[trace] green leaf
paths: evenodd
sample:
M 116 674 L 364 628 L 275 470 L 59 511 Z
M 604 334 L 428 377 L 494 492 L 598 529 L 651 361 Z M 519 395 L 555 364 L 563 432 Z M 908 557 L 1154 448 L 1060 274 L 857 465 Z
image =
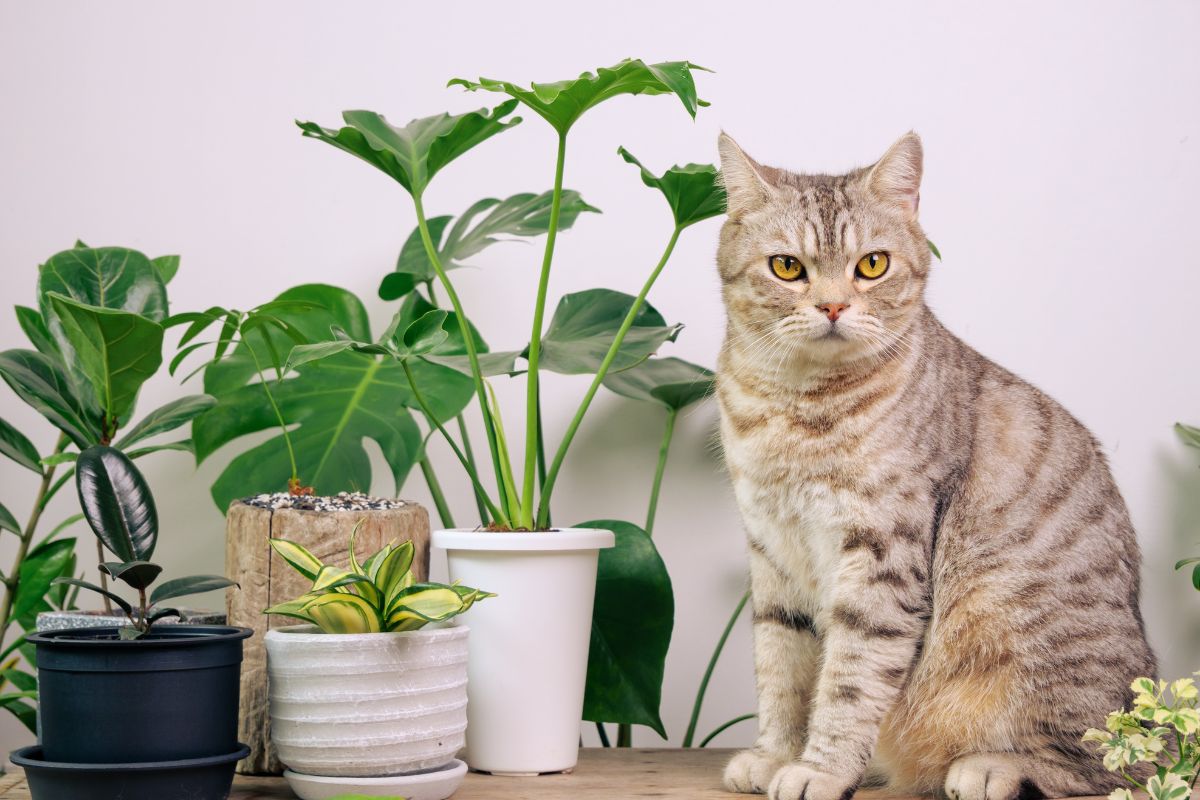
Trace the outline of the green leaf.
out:
M 932 241 L 927 239 L 927 244 L 932 254 L 940 261 L 943 259 L 938 248 Z
M 60 294 L 52 293 L 47 296 L 61 326 L 66 340 L 70 343 L 76 358 L 75 365 L 87 379 L 95 391 L 102 409 L 110 420 L 123 420 L 133 407 L 142 384 L 157 371 L 162 361 L 163 326 L 138 314 L 80 304 Z
M 639 169 L 643 183 L 649 187 L 658 189 L 669 202 L 676 225 L 681 229 L 696 223 L 725 213 L 725 193 L 720 183 L 718 169 L 712 164 L 688 164 L 684 166 L 672 166 L 661 176 L 656 176 L 646 168 L 625 147 L 620 147 L 617 152 L 626 162 L 636 165 Z
M 469 266 L 466 262 L 492 244 L 510 240 L 494 238 L 498 236 L 534 237 L 547 233 L 553 192 L 548 191 L 540 194 L 522 193 L 504 199 L 488 198 L 474 204 L 450 227 L 451 216 L 439 216 L 428 220 L 428 228 L 443 267 L 448 270 Z M 381 299 L 394 300 L 410 292 L 416 284 L 434 280 L 436 274 L 425 250 L 418 226 L 413 230 L 401 250 L 394 272 L 384 277 L 379 292 Z M 577 191 L 563 190 L 560 207 L 559 231 L 569 229 L 582 212 L 600 212 L 585 202 Z M 476 217 L 485 211 L 489 213 L 476 221 Z
M 421 355 L 433 352 L 448 339 L 448 332 L 443 328 L 449 313 L 439 309 L 427 312 L 408 326 L 403 333 L 402 341 L 405 349 L 404 355 Z
M 122 449 L 127 449 L 132 445 L 149 438 L 175 429 L 189 422 L 199 415 L 217 404 L 217 398 L 204 394 L 186 396 L 172 401 L 148 413 L 116 443 Z
M 77 460 L 79 453 L 72 451 L 55 453 L 42 458 L 40 463 L 45 467 L 51 467 L 69 463 L 73 464 Z
M 597 371 L 635 299 L 632 295 L 605 289 L 593 289 L 566 295 L 559 302 L 543 340 L 540 361 L 541 368 L 564 374 L 589 374 Z M 610 369 L 615 372 L 634 366 L 654 353 L 663 343 L 674 340 L 682 325 L 668 326 L 660 314 L 648 303 L 643 303 Z
M 130 458 L 136 460 L 148 454 L 164 451 L 176 451 L 194 454 L 194 446 L 191 440 L 183 440 L 179 441 L 159 444 L 130 449 L 126 453 Z
M 1195 589 L 1200 590 L 1200 565 L 1198 565 L 1193 568 L 1192 575 L 1192 582 Z
M 481 77 L 477 82 L 456 77 L 448 85 L 459 85 L 471 91 L 482 90 L 505 93 L 519 100 L 549 122 L 563 136 L 585 111 L 606 100 L 620 95 L 655 94 L 675 94 L 693 119 L 698 107 L 709 104 L 697 98 L 692 71 L 705 69 L 688 62 L 665 62 L 647 65 L 640 60 L 627 59 L 609 68 L 599 68 L 596 73 L 584 72 L 576 79 L 541 84 L 532 83 L 528 89 L 510 83 Z
M 164 600 L 238 586 L 238 584 L 222 576 L 208 575 L 197 575 L 165 581 L 154 589 L 150 596 L 150 605 L 156 605 Z
M 344 490 L 370 491 L 372 474 L 364 439 L 372 439 L 380 446 L 398 489 L 419 456 L 421 433 L 408 408 L 417 406 L 401 365 L 390 358 L 347 351 L 298 366 L 294 373 L 268 385 L 289 427 L 301 479 L 325 495 Z M 257 377 L 248 346 L 263 354 L 270 339 L 281 353 L 290 352 L 290 339 L 273 328 L 259 328 L 245 335 L 228 357 L 205 371 L 205 390 L 218 398 L 218 405 L 195 419 L 191 430 L 199 462 L 220 448 L 247 435 L 279 426 Z M 321 308 L 305 312 L 282 310 L 277 313 L 315 343 L 328 338 L 331 325 L 340 328 L 355 342 L 373 342 L 363 304 L 346 290 L 324 285 L 306 285 L 283 292 L 279 299 L 316 299 Z M 261 492 L 283 490 L 292 470 L 283 436 L 279 434 L 234 457 L 214 484 L 211 495 L 223 511 L 234 499 Z M 419 362 L 411 364 L 422 391 L 436 413 L 450 419 L 466 406 L 473 395 L 472 380 L 447 367 Z
M 340 593 L 331 593 L 316 598 L 305 606 L 304 611 L 324 632 L 349 634 L 360 633 L 376 633 L 381 631 L 380 620 L 376 609 L 364 599 L 354 594 Z
M 159 275 L 164 285 L 168 284 L 175 276 L 179 268 L 181 259 L 179 255 L 166 255 L 152 259 L 151 263 Z
M 0 375 L 19 397 L 69 437 L 76 446 L 82 449 L 100 440 L 99 423 L 84 408 L 76 396 L 71 381 L 56 360 L 39 352 L 24 350 L 9 350 L 0 353 Z
M 387 630 L 414 630 L 430 622 L 445 621 L 461 613 L 464 609 L 463 598 L 451 587 L 440 585 L 415 585 L 401 591 L 393 602 L 388 605 Z
M 33 627 L 38 613 L 52 609 L 45 597 L 51 588 L 52 581 L 60 576 L 73 557 L 76 541 L 72 539 L 64 539 L 44 544 L 30 551 L 21 564 L 18 573 L 18 581 L 12 614 L 13 618 L 25 629 Z
M 316 138 L 364 160 L 389 175 L 416 197 L 420 196 L 435 174 L 456 158 L 487 139 L 520 122 L 520 117 L 505 121 L 518 104 L 514 101 L 508 101 L 492 109 L 483 109 L 459 115 L 442 114 L 413 120 L 403 127 L 392 126 L 378 113 L 363 110 L 343 112 L 346 127 L 336 130 L 327 129 L 311 122 L 296 122 L 306 137 Z
M 37 450 L 27 437 L 6 421 L 0 418 L 0 453 L 16 462 L 40 475 L 42 471 Z
M 162 566 L 143 560 L 137 560 L 125 563 L 115 562 L 103 562 L 99 568 L 113 578 L 120 580 L 135 589 L 144 589 L 150 586 L 162 572 Z
M 705 368 L 674 357 L 664 358 L 651 358 L 627 370 L 606 374 L 603 384 L 612 391 L 629 398 L 657 403 L 669 409 L 679 410 L 706 397 L 712 391 L 715 373 Z
M 38 351 L 48 356 L 59 358 L 58 346 L 53 339 L 41 313 L 34 309 L 23 306 L 16 306 L 15 311 L 20 326 L 30 341 Z
M 385 598 L 385 604 L 390 601 L 400 589 L 411 568 L 414 556 L 414 546 L 411 540 L 406 540 L 396 547 L 379 561 L 374 574 L 370 576 L 372 581 Z
M 133 610 L 133 606 L 118 595 L 92 583 L 80 579 L 60 577 L 53 580 L 51 585 L 69 585 L 87 589 L 107 597 L 127 614 L 132 614 Z
M 32 733 L 37 734 L 37 711 L 32 705 L 24 701 L 23 697 L 36 696 L 36 692 L 31 695 L 27 694 L 19 694 L 15 696 L 0 696 L 0 705 L 11 713 Z
M 36 691 L 37 687 L 37 679 L 35 675 L 16 668 L 11 668 L 0 671 L 0 678 L 12 684 L 20 691 Z
M 1200 448 L 1200 428 L 1198 428 L 1180 423 L 1176 423 L 1174 427 L 1176 432 L 1184 443 L 1192 447 Z
M 600 551 L 583 717 L 589 721 L 647 725 L 663 737 L 667 736 L 660 714 L 661 692 L 666 656 L 673 628 L 674 602 L 670 576 L 650 537 L 639 527 L 627 522 L 610 520 L 584 522 L 576 527 L 612 530 L 616 537 L 616 547 Z
M 316 581 L 318 575 L 325 565 L 322 561 L 301 545 L 297 543 L 281 538 L 271 538 L 268 542 L 278 555 L 294 569 L 310 581 Z
M 10 511 L 2 504 L 0 504 L 0 530 L 6 530 L 19 535 L 21 534 L 21 528 L 18 522 Z
M 151 559 L 156 544 L 158 529 L 157 513 L 153 497 L 143 476 L 126 455 L 111 447 L 97 445 L 83 451 L 76 462 L 76 484 L 82 510 L 91 528 L 107 549 L 124 562 Z

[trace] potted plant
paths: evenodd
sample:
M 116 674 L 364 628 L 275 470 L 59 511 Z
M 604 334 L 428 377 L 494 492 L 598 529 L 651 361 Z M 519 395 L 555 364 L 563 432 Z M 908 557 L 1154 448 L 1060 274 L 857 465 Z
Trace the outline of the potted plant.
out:
M 180 578 L 155 584 L 163 569 L 151 561 L 158 536 L 157 512 L 149 486 L 129 458 L 114 448 L 97 444 L 80 452 L 75 469 L 77 489 L 84 516 L 102 545 L 117 560 L 104 562 L 101 569 L 108 577 L 138 591 L 136 603 L 89 582 L 74 578 L 57 578 L 54 584 L 80 587 L 103 594 L 126 614 L 127 624 L 120 628 L 94 628 L 38 633 L 27 638 L 36 648 L 40 697 L 41 744 L 14 751 L 11 759 L 26 770 L 34 799 L 106 800 L 130 797 L 153 797 L 160 800 L 227 796 L 235 763 L 247 750 L 237 742 L 238 680 L 243 640 L 251 634 L 250 630 L 220 626 L 157 626 L 158 622 L 179 612 L 166 603 L 176 598 L 235 585 L 224 577 L 205 575 Z
M 398 318 L 386 336 L 372 342 L 341 335 L 337 341 L 294 347 L 288 361 L 293 366 L 350 352 L 390 355 L 405 371 L 408 387 L 429 423 L 449 445 L 472 483 L 482 516 L 479 528 L 435 531 L 434 544 L 448 551 L 451 579 L 492 587 L 501 598 L 472 612 L 471 698 L 466 757 L 473 769 L 495 773 L 532 774 L 570 770 L 576 765 L 599 551 L 615 545 L 612 530 L 553 528 L 550 516 L 552 491 L 570 445 L 605 375 L 637 365 L 678 334 L 645 300 L 666 265 L 684 228 L 722 212 L 724 198 L 711 165 L 676 166 L 660 177 L 648 172 L 623 148 L 620 155 L 640 168 L 643 182 L 665 194 L 675 221 L 664 251 L 636 298 L 604 288 L 565 296 L 546 327 L 547 290 L 564 201 L 573 197 L 563 189 L 567 135 L 584 112 L 616 95 L 676 95 L 691 116 L 699 108 L 690 62 L 647 63 L 629 60 L 568 81 L 524 87 L 491 79 L 450 81 L 469 89 L 502 92 L 513 98 L 493 109 L 418 119 L 398 128 L 371 111 L 345 111 L 343 128 L 330 130 L 310 122 L 298 123 L 304 134 L 359 157 L 400 183 L 412 197 L 425 262 L 450 303 L 450 310 L 436 308 L 403 325 Z M 484 205 L 475 204 L 446 232 L 447 219 L 427 219 L 423 195 L 434 175 L 458 156 L 520 122 L 510 114 L 522 103 L 552 125 L 557 141 L 555 172 L 529 342 L 525 349 L 502 353 L 482 353 L 448 272 L 455 263 L 449 256 Z M 432 391 L 414 369 L 430 363 L 454 367 L 470 378 L 482 417 L 494 487 L 486 487 L 464 438 L 461 445 L 444 426 L 448 421 L 426 398 Z M 540 416 L 541 370 L 594 376 L 553 456 L 548 461 Z M 525 374 L 524 445 L 517 470 L 512 467 L 510 443 L 487 378 L 504 374 Z M 524 371 L 514 368 L 517 357 L 526 360 Z M 462 355 L 445 350 L 452 341 Z
M 386 545 L 360 563 L 355 552 L 355 531 L 351 536 L 346 569 L 325 563 L 297 543 L 273 538 L 272 548 L 312 585 L 301 597 L 267 608 L 264 613 L 302 620 L 308 624 L 270 630 L 266 636 L 273 740 L 293 790 L 304 800 L 317 800 L 349 792 L 382 793 L 439 800 L 452 794 L 467 767 L 454 757 L 463 744 L 467 720 L 467 627 L 425 627 L 451 619 L 493 594 L 455 584 L 417 583 L 412 571 L 414 548 L 410 541 Z

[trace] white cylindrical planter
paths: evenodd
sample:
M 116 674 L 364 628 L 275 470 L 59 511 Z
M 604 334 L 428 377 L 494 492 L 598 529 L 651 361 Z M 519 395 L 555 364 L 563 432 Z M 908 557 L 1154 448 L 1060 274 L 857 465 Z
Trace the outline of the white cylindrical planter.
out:
M 301 625 L 268 631 L 265 637 L 268 665 L 272 738 L 281 762 L 295 772 L 317 776 L 381 777 L 437 768 L 450 762 L 462 747 L 467 720 L 467 627 L 458 627 L 375 634 L 326 634 L 312 626 Z
M 547 532 L 492 532 L 468 530 L 444 530 L 433 533 L 432 546 L 447 550 L 450 579 L 498 595 L 474 606 L 461 618 L 472 629 L 472 646 L 469 658 L 469 719 L 465 760 L 472 769 L 497 774 L 520 775 L 560 772 L 576 767 L 599 551 L 616 543 L 610 530 L 566 529 Z

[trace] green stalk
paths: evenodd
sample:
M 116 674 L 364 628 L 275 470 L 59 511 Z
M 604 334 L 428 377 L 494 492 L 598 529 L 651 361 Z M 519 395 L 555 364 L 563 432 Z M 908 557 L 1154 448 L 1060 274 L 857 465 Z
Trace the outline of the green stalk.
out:
M 521 526 L 534 529 L 534 496 L 537 438 L 537 408 L 539 392 L 539 372 L 540 344 L 551 266 L 559 222 L 566 147 L 566 133 L 560 133 L 559 137 L 550 216 L 534 312 L 528 357 L 527 401 L 526 406 L 526 435 L 523 485 L 521 497 Z M 538 514 L 540 528 L 546 525 Z
M 738 716 L 717 727 L 708 736 L 703 739 L 699 745 L 700 748 L 704 748 L 717 736 L 729 728 L 744 721 L 756 718 L 757 714 L 752 713 Z
M 299 481 L 298 468 L 295 453 L 287 425 L 279 407 L 270 389 L 259 359 L 253 347 L 245 336 L 240 340 L 245 344 L 253 360 L 263 389 L 279 424 L 289 457 L 291 468 L 291 481 L 290 486 L 297 485 Z
M 595 723 L 600 741 L 602 746 L 606 748 L 612 747 L 603 723 L 597 722 Z
M 440 432 L 458 458 L 473 484 L 482 494 L 494 518 L 503 525 L 509 526 L 508 521 L 498 508 L 488 499 L 481 486 L 478 477 L 472 470 L 464 455 L 456 443 L 429 408 L 417 386 L 413 372 L 405 359 L 401 359 L 400 362 L 414 396 L 426 417 L 428 422 Z
M 439 516 L 443 528 L 452 529 L 456 526 L 440 484 L 427 453 L 419 461 L 420 466 Z
M 643 306 L 647 295 L 670 258 L 682 230 L 681 226 L 676 226 L 659 261 L 639 293 L 621 325 L 593 380 L 564 435 L 549 469 L 538 509 L 538 527 L 545 527 L 548 518 L 551 494 L 564 458 L 590 404 L 617 355 L 625 337 Z
M 675 407 L 668 410 L 666 425 L 660 448 L 656 471 L 652 487 L 648 509 L 645 530 L 648 536 L 652 535 L 655 518 L 657 510 L 660 492 L 678 411 Z
M 632 748 L 632 724 L 622 723 L 618 725 L 618 731 L 616 747 L 621 748 Z
M 692 746 L 701 709 L 708 685 L 723 649 L 732 630 L 750 598 L 748 590 L 741 598 L 722 633 L 710 659 L 697 692 L 687 730 L 681 747 L 688 748 Z
M 469 434 L 463 415 L 459 414 L 456 418 L 462 440 L 463 447 L 467 461 L 472 471 L 477 474 L 477 467 Z M 490 519 L 484 499 L 479 488 L 473 484 L 473 491 L 482 527 L 488 525 Z
M 457 293 L 444 268 L 430 234 L 420 194 L 414 194 L 413 198 L 420 234 L 427 256 L 446 292 L 456 315 L 467 353 L 477 397 L 483 417 L 498 491 L 502 497 L 504 493 L 503 477 L 499 461 L 498 451 L 477 351 L 468 321 Z M 508 521 L 491 509 L 498 523 L 511 527 Z M 478 478 L 472 474 L 473 482 L 478 485 Z

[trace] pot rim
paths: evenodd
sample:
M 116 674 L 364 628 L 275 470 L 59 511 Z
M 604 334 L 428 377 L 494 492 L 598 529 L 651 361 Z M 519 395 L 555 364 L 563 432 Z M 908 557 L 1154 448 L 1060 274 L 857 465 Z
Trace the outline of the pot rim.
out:
M 253 630 L 245 627 L 209 625 L 168 625 L 154 630 L 155 637 L 132 640 L 121 640 L 117 638 L 101 638 L 105 636 L 116 636 L 120 627 L 107 627 L 76 628 L 37 632 L 27 636 L 25 641 L 41 646 L 60 647 L 160 649 L 207 645 L 216 642 L 243 640 L 253 636 Z
M 481 551 L 536 551 L 557 552 L 606 549 L 615 546 L 615 535 L 610 530 L 587 528 L 562 528 L 546 531 L 491 532 L 472 527 L 435 530 L 430 538 L 432 546 L 446 550 Z
M 288 769 L 283 772 L 284 777 L 289 780 L 296 779 L 314 784 L 335 786 L 346 785 L 353 785 L 377 787 L 386 787 L 394 785 L 402 787 L 409 787 L 438 782 L 467 774 L 467 764 L 459 758 L 453 758 L 444 765 L 414 773 L 390 776 L 366 777 L 337 777 L 312 775 Z
M 106 763 L 83 763 L 47 761 L 38 757 L 43 751 L 42 745 L 38 744 L 26 746 L 10 752 L 10 762 L 27 770 L 41 769 L 68 772 L 114 772 L 137 771 L 158 771 L 215 766 L 240 760 L 249 755 L 250 749 L 248 745 L 238 742 L 238 750 L 231 753 L 194 759 L 148 762 Z
M 375 633 L 341 634 L 321 632 L 318 626 L 310 624 L 298 624 L 269 629 L 263 639 L 273 641 L 282 639 L 286 636 L 288 640 L 305 642 L 336 641 L 343 644 L 366 643 L 377 643 L 386 639 L 406 638 L 435 640 L 440 639 L 453 640 L 466 637 L 470 628 L 464 624 L 438 628 L 425 628 L 409 631 L 383 631 Z

